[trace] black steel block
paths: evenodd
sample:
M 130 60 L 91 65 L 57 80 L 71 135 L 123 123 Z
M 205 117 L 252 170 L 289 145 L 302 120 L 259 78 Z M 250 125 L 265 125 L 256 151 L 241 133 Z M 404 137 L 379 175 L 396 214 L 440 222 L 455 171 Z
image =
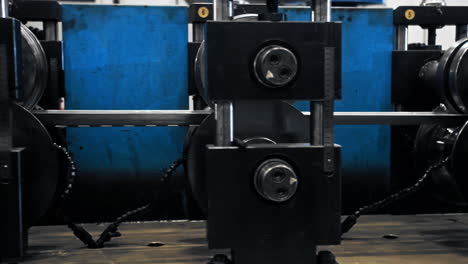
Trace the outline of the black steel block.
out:
M 394 12 L 394 25 L 420 25 L 424 26 L 437 25 L 464 25 L 468 24 L 468 7 L 464 6 L 444 6 L 440 7 L 436 6 L 402 6 L 397 8 Z
M 23 21 L 62 21 L 62 7 L 58 1 L 48 1 L 26 0 L 22 0 L 20 1 L 14 1 L 10 14 L 11 16 Z
M 326 81 L 332 75 L 336 97 L 340 97 L 341 73 L 341 23 L 285 22 L 218 22 L 208 21 L 205 27 L 205 54 L 203 60 L 204 74 L 202 78 L 205 85 L 203 95 L 208 101 L 225 100 L 244 100 L 248 99 L 265 100 L 324 100 Z M 293 82 L 286 86 L 276 89 L 265 87 L 255 76 L 253 66 L 256 55 L 264 48 L 272 45 L 279 45 L 287 48 L 294 53 L 298 61 L 298 72 Z M 334 57 L 325 56 L 326 48 L 334 50 Z M 326 58 L 334 60 L 330 63 L 325 63 Z M 324 65 L 333 65 L 333 67 L 324 67 Z
M 251 145 L 244 149 L 233 147 L 228 148 L 208 146 L 206 159 L 208 171 L 207 175 L 208 199 L 208 233 L 209 247 L 217 249 L 224 248 L 232 248 L 239 263 L 314 263 L 311 257 L 315 258 L 315 245 L 322 245 L 339 244 L 341 235 L 340 230 L 341 200 L 340 147 L 335 147 L 336 167 L 334 174 L 328 175 L 323 172 L 323 147 L 310 146 L 306 144 Z M 277 203 L 266 200 L 258 194 L 254 186 L 254 173 L 259 164 L 272 157 L 282 159 L 289 162 L 295 170 L 298 177 L 298 188 L 296 194 L 288 201 L 281 203 Z M 245 259 L 240 262 L 239 258 Z

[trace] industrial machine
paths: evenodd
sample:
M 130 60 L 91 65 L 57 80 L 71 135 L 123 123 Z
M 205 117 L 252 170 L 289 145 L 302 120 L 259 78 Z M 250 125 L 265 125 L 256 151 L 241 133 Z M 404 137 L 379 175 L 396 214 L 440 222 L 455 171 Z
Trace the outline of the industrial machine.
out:
M 330 1 L 314 1 L 312 6 L 299 7 L 279 6 L 278 1 L 266 1 L 266 5 L 217 0 L 212 3 L 195 3 L 187 7 L 141 7 L 62 5 L 49 1 L 2 1 L 2 17 L 0 21 L 0 113 L 0 208 L 9 216 L 0 218 L 0 258 L 22 257 L 27 243 L 27 229 L 41 221 L 65 223 L 90 248 L 100 248 L 118 233 L 119 224 L 137 214 L 148 213 L 151 219 L 206 218 L 209 248 L 231 249 L 231 256 L 215 255 L 211 263 L 335 263 L 333 253 L 326 251 L 316 253 L 317 246 L 339 244 L 341 240 L 341 215 L 369 202 L 377 200 L 372 206 L 362 207 L 355 216 L 392 201 L 377 199 L 416 182 L 418 188 L 429 178 L 443 191 L 440 196 L 461 203 L 467 193 L 463 167 L 467 150 L 465 77 L 467 73 L 466 8 L 436 6 L 356 9 L 337 8 L 332 11 Z M 457 25 L 457 44 L 445 52 L 435 45 L 435 30 L 445 25 Z M 407 25 L 421 25 L 430 31 L 428 45 L 407 45 Z M 74 221 L 113 221 L 96 240 Z M 42 21 L 43 30 L 25 27 L 27 21 Z M 57 24 L 61 20 L 63 41 L 58 40 Z M 191 24 L 192 40 L 187 43 L 187 23 Z M 363 34 L 371 45 L 362 48 Z M 187 110 L 190 94 L 194 110 Z
M 465 95 L 466 85 L 464 80 L 467 74 L 466 59 L 467 26 L 468 22 L 464 14 L 468 11 L 466 7 L 443 6 L 439 4 L 431 6 L 402 6 L 395 10 L 394 22 L 397 31 L 396 38 L 397 45 L 393 55 L 392 78 L 392 99 L 398 111 L 432 111 L 439 113 L 466 114 Z M 425 124 L 419 127 L 393 127 L 393 140 L 400 142 L 393 150 L 392 164 L 396 181 L 405 184 L 414 181 L 414 175 L 418 175 L 431 164 L 445 156 L 451 157 L 451 162 L 432 174 L 430 188 L 426 188 L 434 200 L 431 206 L 449 208 L 449 210 L 466 207 L 466 191 L 463 186 L 464 178 L 455 168 L 461 166 L 454 164 L 466 158 L 460 148 L 464 148 L 461 144 L 463 136 L 463 122 L 447 124 Z M 437 30 L 450 25 L 455 26 L 454 45 L 444 52 L 441 46 L 436 45 L 437 35 Z M 408 44 L 408 26 L 418 26 L 427 29 L 428 35 L 427 44 Z

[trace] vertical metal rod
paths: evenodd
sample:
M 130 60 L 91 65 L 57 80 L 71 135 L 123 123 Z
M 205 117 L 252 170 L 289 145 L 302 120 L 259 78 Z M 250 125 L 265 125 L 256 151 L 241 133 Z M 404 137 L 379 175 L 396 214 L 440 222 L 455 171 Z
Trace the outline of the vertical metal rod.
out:
M 57 23 L 53 21 L 46 21 L 44 22 L 44 26 L 45 40 L 48 41 L 54 41 L 58 39 Z
M 434 27 L 429 27 L 428 30 L 428 45 L 436 45 L 437 29 Z
M 312 145 L 323 145 L 323 105 L 324 107 L 323 102 L 312 102 L 310 103 L 311 121 L 310 125 L 311 133 L 311 138 L 310 140 Z
M 407 50 L 408 44 L 408 29 L 406 25 L 398 25 L 396 29 L 395 46 L 396 50 Z
M 327 22 L 331 21 L 331 1 L 329 0 L 313 0 L 312 3 L 312 7 L 314 11 L 314 21 L 317 22 Z
M 228 20 L 230 11 L 230 4 L 232 5 L 232 3 L 229 3 L 233 0 L 214 0 L 213 2 L 214 16 L 214 20 L 217 21 Z
M 233 106 L 232 102 L 226 101 L 220 101 L 215 104 L 216 133 L 216 146 L 230 146 L 234 139 L 233 115 Z
M 194 22 L 192 28 L 192 41 L 195 42 L 202 42 L 204 39 L 204 23 Z
M 9 0 L 0 0 L 1 1 L 0 4 L 1 5 L 0 8 L 0 17 L 3 18 L 7 18 L 9 15 Z
M 463 39 L 468 37 L 468 25 L 457 25 L 456 28 L 456 41 Z

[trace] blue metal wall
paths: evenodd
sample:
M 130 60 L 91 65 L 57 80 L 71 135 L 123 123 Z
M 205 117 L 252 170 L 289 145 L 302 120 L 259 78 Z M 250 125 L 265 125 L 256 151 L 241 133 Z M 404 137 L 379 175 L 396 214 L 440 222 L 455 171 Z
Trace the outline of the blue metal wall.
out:
M 392 111 L 391 98 L 391 56 L 394 45 L 393 22 L 393 10 L 385 8 L 372 9 L 356 8 L 333 8 L 332 13 L 333 21 L 342 21 L 343 25 L 342 74 L 342 100 L 336 103 L 335 111 Z M 352 199 L 355 204 L 379 197 L 386 192 L 390 182 L 390 126 L 336 126 L 336 142 L 342 146 L 343 164 L 343 176 L 344 206 Z M 310 20 L 310 12 L 300 9 L 287 9 L 288 20 L 302 21 Z M 297 107 L 304 111 L 309 111 L 308 103 L 297 103 Z
M 188 71 L 187 44 L 187 9 L 183 7 L 113 6 L 63 5 L 63 39 L 66 97 L 66 109 L 131 110 L 188 109 L 187 80 Z M 125 127 L 121 128 L 67 128 L 67 141 L 78 166 L 80 174 L 75 192 L 89 208 L 115 207 L 115 196 L 133 197 L 137 200 L 144 196 L 144 190 L 154 186 L 165 169 L 176 159 L 180 157 L 186 129 L 175 127 L 156 127 L 144 128 Z M 90 198 L 83 192 L 100 197 L 97 201 Z M 107 197 L 114 202 L 108 203 L 101 197 Z

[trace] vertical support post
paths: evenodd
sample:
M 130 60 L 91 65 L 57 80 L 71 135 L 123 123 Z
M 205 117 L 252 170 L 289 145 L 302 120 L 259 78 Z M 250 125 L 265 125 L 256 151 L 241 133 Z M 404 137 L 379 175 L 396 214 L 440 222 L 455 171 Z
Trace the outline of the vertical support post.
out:
M 9 0 L 0 0 L 0 18 L 7 18 L 9 15 Z
M 456 41 L 458 41 L 460 40 L 468 37 L 468 25 L 457 25 L 456 28 Z
M 230 146 L 234 139 L 233 114 L 233 106 L 232 102 L 228 101 L 219 101 L 215 103 L 215 108 L 216 130 L 216 146 Z M 233 4 L 232 0 L 214 0 L 214 20 L 217 21 L 227 20 L 233 17 Z
M 45 38 L 46 41 L 56 41 L 58 38 L 57 23 L 54 21 L 46 21 L 42 24 L 44 24 L 44 28 Z
M 311 102 L 310 106 L 311 118 L 311 127 L 310 125 L 311 133 L 311 144 L 314 145 L 323 145 L 323 136 L 322 138 L 323 132 L 323 102 Z
M 333 173 L 334 169 L 334 127 L 333 120 L 335 91 L 335 52 L 334 48 L 325 48 L 324 53 L 324 61 L 325 83 L 324 87 L 325 93 L 325 98 L 323 101 L 311 102 L 311 133 L 310 138 L 312 145 L 324 145 L 324 171 L 327 173 Z M 312 7 L 314 11 L 314 21 L 321 22 L 331 22 L 331 2 L 328 0 L 316 0 L 312 2 Z
M 192 31 L 192 42 L 202 42 L 204 39 L 204 23 L 200 22 L 193 22 Z
M 312 0 L 312 8 L 314 12 L 314 16 L 313 20 L 317 22 L 327 22 L 331 21 L 331 4 L 330 0 Z
M 216 146 L 230 146 L 234 139 L 233 116 L 233 106 L 232 102 L 226 101 L 220 101 L 215 104 L 216 133 Z
M 408 27 L 405 25 L 399 25 L 396 27 L 395 46 L 396 50 L 399 50 L 403 51 L 407 50 L 408 46 Z
M 432 26 L 428 28 L 428 45 L 436 45 L 437 32 L 437 28 Z
M 232 0 L 214 0 L 213 5 L 214 16 L 214 20 L 217 21 L 227 20 L 233 17 L 233 4 Z

